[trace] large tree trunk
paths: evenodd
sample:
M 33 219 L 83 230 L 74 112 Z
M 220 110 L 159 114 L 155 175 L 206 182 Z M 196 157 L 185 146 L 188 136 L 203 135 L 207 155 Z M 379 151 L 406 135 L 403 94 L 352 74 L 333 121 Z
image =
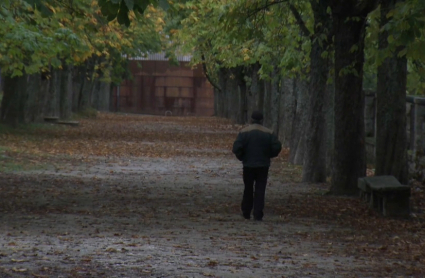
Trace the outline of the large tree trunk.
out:
M 219 90 L 216 88 L 214 88 L 214 116 L 219 116 L 219 108 L 220 94 L 220 90 Z M 110 104 L 110 111 L 114 111 L 111 106 Z M 112 104 L 113 102 L 111 101 L 110 103 Z M 111 91 L 113 91 L 112 89 Z
M 44 109 L 46 105 L 49 88 L 49 82 L 47 78 L 43 78 L 40 74 L 29 75 L 29 77 L 27 80 L 27 105 L 26 114 L 25 119 L 26 117 L 26 122 L 38 122 L 42 121 Z
M 5 76 L 3 77 L 4 87 L 4 95 L 2 100 L 1 109 L 1 118 L 2 122 L 15 126 L 22 123 L 25 123 L 25 119 L 27 92 L 27 82 L 28 76 L 24 74 L 23 76 L 15 77 Z
M 254 63 L 256 64 L 251 65 L 250 69 L 251 77 L 251 84 L 249 92 L 248 103 L 248 118 L 250 119 L 251 115 L 254 110 L 260 110 L 264 107 L 260 106 L 259 100 L 260 96 L 261 84 L 261 80 L 259 80 L 259 76 L 258 72 L 260 68 L 260 64 L 258 63 Z
M 46 96 L 49 86 L 48 80 L 42 80 L 40 74 L 28 75 L 25 74 L 20 77 L 4 77 L 5 86 L 4 95 L 2 102 L 1 120 L 5 122 L 14 125 L 25 123 L 41 121 L 43 114 L 46 101 Z
M 110 97 L 110 92 L 111 84 L 103 81 L 98 81 L 97 84 L 95 92 L 94 91 L 93 106 L 94 108 L 100 111 L 109 111 L 109 109 L 110 103 L 109 105 Z
M 263 109 L 262 109 L 264 116 L 264 125 L 268 127 L 270 127 L 272 126 L 271 115 L 272 106 L 271 97 L 271 81 L 267 80 L 265 80 L 264 83 L 264 98 Z
M 290 149 L 290 155 L 289 159 L 290 163 L 298 165 L 302 165 L 304 161 L 305 151 L 305 137 L 307 120 L 308 102 L 308 84 L 306 80 L 297 80 L 296 83 L 297 100 L 296 113 L 295 118 L 293 122 L 291 142 Z
M 238 124 L 245 124 L 248 120 L 247 109 L 247 87 L 245 79 L 245 73 L 244 69 L 242 69 L 237 77 L 239 92 L 240 97 L 239 112 L 239 118 L 237 121 Z
M 331 193 L 336 194 L 353 194 L 357 192 L 357 183 L 358 177 L 365 176 L 366 167 L 365 144 L 364 111 L 364 103 L 365 99 L 362 87 L 364 56 L 364 39 L 366 18 L 368 13 L 372 10 L 372 6 L 362 6 L 356 1 L 334 1 L 332 9 L 334 35 L 335 57 L 335 155 L 333 163 Z M 370 1 L 364 5 L 370 5 L 374 1 Z
M 72 112 L 77 112 L 79 109 L 79 97 L 81 93 L 82 88 L 84 84 L 85 74 L 85 68 L 87 67 L 79 65 L 81 66 L 72 67 L 72 84 L 70 88 L 72 89 L 71 97 L 71 106 Z
M 257 71 L 258 85 L 257 91 L 258 89 L 257 100 L 257 107 L 256 109 L 263 112 L 264 115 L 265 111 L 262 109 L 264 109 L 265 101 L 265 84 L 264 80 L 261 80 L 259 75 Z
M 228 69 L 226 68 L 220 68 L 219 71 L 219 85 L 221 89 L 220 91 L 217 91 L 217 116 L 220 117 L 225 117 L 226 112 L 227 108 L 226 97 L 227 99 L 227 89 Z
M 326 111 L 325 115 L 326 119 L 326 172 L 327 176 L 331 176 L 333 165 L 334 152 L 335 126 L 335 91 L 334 84 L 332 84 L 327 86 L 326 97 L 325 101 L 326 105 Z
M 77 111 L 83 111 L 91 107 L 91 103 L 93 88 L 94 85 L 93 78 L 95 66 L 95 60 L 91 58 L 86 61 L 86 65 L 85 72 L 82 72 L 82 84 L 81 88 L 79 92 L 78 100 L 78 104 Z
M 44 111 L 44 115 L 46 116 L 55 117 L 53 116 L 58 116 L 59 106 L 58 96 L 60 81 L 60 71 L 56 69 L 52 69 L 51 72 L 51 76 L 49 82 L 49 88 Z
M 279 67 L 275 66 L 272 73 L 271 79 L 271 116 L 270 114 L 271 120 L 271 127 L 274 133 L 274 134 L 279 135 L 280 117 L 281 98 L 281 94 L 280 79 L 281 81 Z
M 394 52 L 392 57 L 386 58 L 378 68 L 377 105 L 376 144 L 376 175 L 393 175 L 403 184 L 407 184 L 408 180 L 407 155 L 406 118 L 406 107 L 405 103 L 407 74 L 407 60 L 405 56 L 399 57 L 399 52 L 404 47 L 400 47 Z M 381 0 L 381 28 L 388 22 L 387 12 L 394 9 L 397 2 L 403 2 L 399 0 Z M 388 46 L 388 32 L 382 31 L 379 36 L 379 49 L 386 49 Z
M 59 99 L 59 114 L 60 118 L 65 119 L 69 118 L 71 116 L 72 106 L 72 101 L 73 89 L 72 87 L 73 83 L 72 79 L 73 75 L 73 66 L 64 64 L 63 69 L 60 73 L 59 77 L 60 79 L 60 88 L 58 97 Z
M 315 20 L 315 32 L 311 39 L 312 48 L 310 54 L 311 67 L 310 68 L 310 77 L 309 92 L 310 100 L 307 119 L 307 125 L 305 138 L 306 142 L 306 153 L 305 151 L 302 179 L 305 182 L 326 182 L 326 125 L 324 108 L 326 95 L 326 86 L 329 70 L 327 57 L 322 57 L 322 53 L 326 50 L 330 43 L 326 40 L 321 39 L 321 35 L 328 37 L 328 33 L 330 29 L 331 23 L 326 10 L 328 6 L 328 0 L 320 0 L 319 2 L 311 1 Z
M 282 92 L 281 103 L 280 124 L 279 133 L 279 137 L 282 141 L 283 146 L 287 148 L 291 146 L 291 142 L 294 132 L 294 123 L 296 115 L 297 105 L 297 100 L 296 81 L 293 79 L 283 79 L 281 87 Z
M 233 122 L 237 122 L 237 119 L 241 116 L 239 115 L 240 109 L 239 110 L 240 103 L 240 97 L 239 90 L 238 86 L 237 73 L 240 69 L 236 68 L 233 68 L 228 72 L 232 73 L 232 77 L 227 79 L 227 101 L 226 118 L 230 118 Z

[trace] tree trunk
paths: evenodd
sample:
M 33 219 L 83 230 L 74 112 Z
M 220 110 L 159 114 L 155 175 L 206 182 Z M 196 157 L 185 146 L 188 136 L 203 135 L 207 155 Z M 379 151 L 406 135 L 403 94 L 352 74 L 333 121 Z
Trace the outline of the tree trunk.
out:
M 258 63 L 254 63 L 256 64 L 251 65 L 250 69 L 251 75 L 251 84 L 249 92 L 248 103 L 248 118 L 250 119 L 251 115 L 253 111 L 262 109 L 263 107 L 259 107 L 260 88 L 261 87 L 258 72 L 260 68 L 260 64 Z
M 81 88 L 79 92 L 78 101 L 78 106 L 77 111 L 83 111 L 91 107 L 91 100 L 94 82 L 93 81 L 93 76 L 94 72 L 95 62 L 93 59 L 88 59 L 86 63 L 86 67 L 85 72 L 82 73 L 83 78 L 82 79 L 82 84 Z
M 280 117 L 281 97 L 280 78 L 281 80 L 280 76 L 279 67 L 275 66 L 272 73 L 271 79 L 271 89 L 270 87 L 271 93 L 271 127 L 275 135 L 279 135 Z
M 283 146 L 287 148 L 291 146 L 291 141 L 293 136 L 294 130 L 294 123 L 296 114 L 297 106 L 297 100 L 296 81 L 293 79 L 283 79 L 282 82 L 281 112 L 281 116 L 282 120 L 280 122 L 279 134 L 279 138 L 281 138 Z
M 271 101 L 271 81 L 269 80 L 265 80 L 264 83 L 264 98 L 263 109 L 262 109 L 264 116 L 264 125 L 268 127 L 270 127 L 272 126 L 271 115 L 272 106 Z
M 365 146 L 364 109 L 364 103 L 365 99 L 362 87 L 364 56 L 364 39 L 366 18 L 372 7 L 362 7 L 357 1 L 343 2 L 335 1 L 333 4 L 332 16 L 333 20 L 335 53 L 335 154 L 332 175 L 331 193 L 336 194 L 353 194 L 357 192 L 357 183 L 358 177 L 365 176 L 366 165 Z M 374 1 L 370 1 L 365 5 L 369 5 Z
M 109 109 L 110 103 L 109 105 L 110 97 L 110 92 L 111 84 L 103 81 L 101 81 L 99 85 L 99 89 L 97 92 L 97 100 L 95 104 L 95 108 L 100 111 L 110 111 Z
M 225 68 L 220 68 L 219 71 L 219 85 L 222 91 L 218 91 L 217 100 L 218 100 L 217 105 L 217 116 L 220 117 L 225 117 L 227 106 L 226 100 L 227 96 L 227 88 L 228 70 Z
M 4 93 L 1 106 L 1 118 L 2 122 L 15 126 L 22 123 L 25 123 L 26 101 L 27 97 L 27 82 L 28 76 L 24 74 L 23 76 L 15 77 L 5 76 L 3 77 L 4 87 Z
M 73 88 L 72 89 L 73 81 L 72 79 L 73 75 L 73 66 L 64 64 L 63 66 L 63 70 L 61 71 L 59 76 L 60 80 L 59 100 L 59 114 L 60 118 L 64 119 L 68 119 L 71 115 L 72 108 L 72 104 Z
M 240 97 L 239 112 L 240 117 L 239 118 L 237 122 L 239 124 L 245 124 L 248 120 L 247 109 L 247 87 L 245 79 L 245 74 L 243 69 L 242 69 L 237 77 L 239 92 Z
M 85 66 L 79 66 L 77 67 L 73 67 L 72 70 L 72 84 L 70 88 L 72 89 L 71 97 L 71 106 L 72 112 L 77 112 L 79 109 L 79 97 L 81 93 L 82 88 L 84 84 L 85 76 Z
M 114 83 L 111 83 L 109 89 L 109 111 L 113 112 L 117 112 L 116 111 L 114 100 L 114 90 L 115 86 Z M 216 89 L 214 89 L 214 115 L 217 116 L 216 101 L 217 103 L 216 98 L 217 94 L 216 93 Z
M 327 86 L 326 99 L 325 101 L 326 105 L 326 134 L 327 134 L 326 139 L 326 172 L 327 176 L 331 176 L 332 172 L 333 164 L 334 153 L 335 125 L 335 91 L 334 84 L 332 84 Z
M 44 111 L 44 115 L 46 116 L 55 117 L 53 116 L 58 116 L 58 95 L 60 78 L 59 77 L 60 75 L 59 70 L 53 69 L 51 71 L 51 76 L 49 82 L 50 83 Z
M 219 115 L 219 107 L 220 95 L 220 91 L 216 88 L 215 87 L 213 91 L 214 93 L 214 116 L 218 117 Z M 112 108 L 111 111 L 113 111 Z
M 237 76 L 236 72 L 240 69 L 234 68 L 228 71 L 230 72 L 228 73 L 232 73 L 232 77 L 227 78 L 227 110 L 226 108 L 227 113 L 226 118 L 230 119 L 234 122 L 236 122 L 239 117 L 239 113 L 240 111 L 238 107 L 240 106 L 240 98 L 238 86 L 238 81 L 236 77 Z
M 304 161 L 305 150 L 305 136 L 307 120 L 308 100 L 308 83 L 304 80 L 297 80 L 296 83 L 297 101 L 295 118 L 293 122 L 291 142 L 290 149 L 290 155 L 289 159 L 290 163 L 298 165 L 302 165 Z
M 326 181 L 326 125 L 324 108 L 326 95 L 326 86 L 329 70 L 327 57 L 322 57 L 322 53 L 328 48 L 330 42 L 320 38 L 321 34 L 327 37 L 330 29 L 331 23 L 326 10 L 328 6 L 328 0 L 322 0 L 318 2 L 311 0 L 315 21 L 315 29 L 314 36 L 311 37 L 310 68 L 310 75 L 309 94 L 310 100 L 307 118 L 307 131 L 305 136 L 306 144 L 306 153 L 305 151 L 302 179 L 305 182 L 316 182 L 318 183 Z
M 44 116 L 44 112 L 46 107 L 50 89 L 50 81 L 44 76 L 40 74 L 35 74 L 30 76 L 27 86 L 28 94 L 28 106 L 26 118 L 27 118 L 27 122 L 41 122 Z
M 265 84 L 264 80 L 261 80 L 259 75 L 257 71 L 258 84 L 257 103 L 257 107 L 256 109 L 263 112 L 263 116 L 265 112 L 263 109 L 264 109 L 265 99 Z
M 405 47 L 398 47 L 392 57 L 386 58 L 378 68 L 377 102 L 376 147 L 376 168 L 375 175 L 393 175 L 403 184 L 407 184 L 408 180 L 407 155 L 406 114 L 406 107 L 405 103 L 407 75 L 407 60 L 405 56 L 399 57 L 399 51 Z M 388 11 L 394 9 L 397 2 L 403 2 L 399 0 L 383 0 L 381 3 L 381 28 L 390 20 L 387 17 Z M 382 31 L 379 35 L 379 50 L 388 48 L 388 32 Z

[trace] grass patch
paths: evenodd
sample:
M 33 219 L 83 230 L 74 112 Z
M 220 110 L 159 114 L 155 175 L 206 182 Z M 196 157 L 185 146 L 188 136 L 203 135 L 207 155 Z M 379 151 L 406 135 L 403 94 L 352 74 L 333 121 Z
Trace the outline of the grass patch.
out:
M 83 118 L 84 119 L 92 119 L 97 118 L 98 114 L 98 112 L 96 109 L 92 108 L 87 108 L 83 110 L 73 114 L 73 115 L 71 118 L 71 119 L 76 120 Z
M 0 172 L 4 173 L 11 172 L 17 172 L 24 171 L 25 169 L 24 165 L 12 162 L 2 161 L 0 159 Z
M 48 169 L 47 165 L 43 164 L 40 164 L 36 165 L 32 163 L 27 161 L 25 162 L 14 162 L 13 159 L 8 159 L 4 160 L 0 158 L 0 173 L 20 172 L 27 171 L 35 170 Z
M 41 131 L 47 130 L 51 131 L 52 130 L 60 130 L 66 128 L 63 126 L 47 123 L 32 123 L 30 124 L 21 124 L 15 127 L 5 124 L 0 124 L 0 135 L 3 134 L 13 134 L 20 135 L 29 134 Z
M 6 147 L 0 146 L 0 173 L 17 172 L 27 171 L 34 170 L 47 169 L 48 164 L 42 162 L 38 162 L 36 157 L 27 156 L 23 156 L 20 152 L 12 152 Z

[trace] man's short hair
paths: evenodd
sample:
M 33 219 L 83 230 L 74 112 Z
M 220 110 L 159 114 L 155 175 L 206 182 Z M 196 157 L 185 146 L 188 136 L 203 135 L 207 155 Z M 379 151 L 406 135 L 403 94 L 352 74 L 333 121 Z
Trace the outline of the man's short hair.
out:
M 253 111 L 251 116 L 252 120 L 259 121 L 263 120 L 263 116 L 262 112 L 258 111 Z

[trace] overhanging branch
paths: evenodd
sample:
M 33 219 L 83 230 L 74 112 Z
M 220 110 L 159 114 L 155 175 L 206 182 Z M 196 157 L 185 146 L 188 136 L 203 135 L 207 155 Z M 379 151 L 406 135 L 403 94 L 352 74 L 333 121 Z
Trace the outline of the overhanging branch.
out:
M 279 1 L 273 1 L 264 5 L 265 6 L 258 7 L 255 9 L 249 12 L 247 16 L 249 17 L 247 18 L 251 17 L 261 11 L 266 9 L 271 6 L 282 3 L 288 2 L 290 0 L 281 0 Z
M 291 4 L 289 7 L 295 18 L 301 30 L 304 35 L 304 36 L 309 37 L 311 36 L 311 33 L 306 26 L 305 23 L 302 18 L 300 14 L 296 8 L 295 7 L 295 6 Z
M 204 54 L 201 55 L 202 61 L 202 65 L 204 73 L 207 79 L 214 88 L 221 92 L 222 92 L 222 90 L 212 79 L 208 73 L 206 65 L 205 58 Z

